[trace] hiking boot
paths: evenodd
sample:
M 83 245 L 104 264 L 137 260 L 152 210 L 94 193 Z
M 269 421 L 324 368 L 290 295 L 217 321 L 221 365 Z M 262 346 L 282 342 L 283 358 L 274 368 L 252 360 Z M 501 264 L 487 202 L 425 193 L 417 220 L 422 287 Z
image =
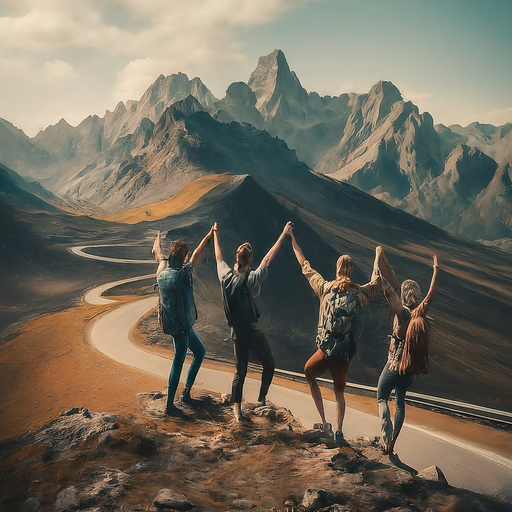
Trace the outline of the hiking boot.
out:
M 323 429 L 324 433 L 328 435 L 330 437 L 334 437 L 332 426 L 330 423 L 325 423 L 327 424 L 323 425 Z
M 192 398 L 190 394 L 190 388 L 186 387 L 185 387 L 182 392 L 182 393 L 179 398 L 179 404 L 182 405 L 199 406 L 201 402 L 198 400 Z
M 313 425 L 313 429 L 322 431 L 330 437 L 333 437 L 334 435 L 332 428 L 332 426 L 330 423 L 326 423 L 325 425 L 321 423 L 316 423 Z
M 349 446 L 349 444 L 345 439 L 343 433 L 340 431 L 336 431 L 334 435 L 334 439 L 336 443 L 339 447 L 348 446 Z
M 190 420 L 192 418 L 188 415 L 182 410 L 174 405 L 170 405 L 172 406 L 167 406 L 165 410 L 165 414 L 172 417 L 186 420 Z

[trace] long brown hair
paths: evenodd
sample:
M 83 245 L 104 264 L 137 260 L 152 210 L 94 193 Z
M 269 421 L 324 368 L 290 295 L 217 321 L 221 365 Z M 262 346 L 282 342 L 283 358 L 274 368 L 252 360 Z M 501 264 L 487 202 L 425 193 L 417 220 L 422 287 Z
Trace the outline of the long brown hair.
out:
M 177 268 L 181 267 L 186 260 L 189 250 L 187 245 L 183 240 L 180 240 L 172 242 L 169 253 L 169 266 L 172 268 Z
M 248 266 L 252 258 L 253 252 L 252 247 L 248 241 L 239 246 L 236 253 L 236 268 L 244 268 Z
M 352 258 L 348 255 L 343 255 L 338 258 L 336 266 L 336 278 L 333 285 L 333 289 L 341 293 L 348 291 L 353 284 L 350 277 L 352 272 L 353 266 Z

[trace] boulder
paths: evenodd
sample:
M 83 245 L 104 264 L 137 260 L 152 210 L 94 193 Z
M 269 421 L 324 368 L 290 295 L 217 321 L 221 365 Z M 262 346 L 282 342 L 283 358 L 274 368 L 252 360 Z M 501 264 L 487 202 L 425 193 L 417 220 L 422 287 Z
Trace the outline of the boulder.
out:
M 40 510 L 41 506 L 40 502 L 38 500 L 33 497 L 29 497 L 22 505 L 20 512 L 37 512 Z
M 305 492 L 302 502 L 302 506 L 308 510 L 317 510 L 328 506 L 330 501 L 328 492 L 322 489 L 308 488 Z
M 80 506 L 79 491 L 76 486 L 70 486 L 57 494 L 56 500 L 54 506 L 55 512 L 67 512 L 72 511 L 76 509 Z
M 448 485 L 447 479 L 441 469 L 434 465 L 424 469 L 418 473 L 417 477 L 427 480 L 439 482 L 445 485 Z
M 79 444 L 83 444 L 91 438 L 98 436 L 102 433 L 116 428 L 115 423 L 116 415 L 109 413 L 99 413 L 91 412 L 85 408 L 73 408 L 61 413 L 60 417 L 46 425 L 34 436 L 37 443 L 46 443 L 56 452 L 65 452 L 71 447 Z
M 171 489 L 161 489 L 156 497 L 152 503 L 158 508 L 168 508 L 178 510 L 189 510 L 194 507 L 186 496 Z

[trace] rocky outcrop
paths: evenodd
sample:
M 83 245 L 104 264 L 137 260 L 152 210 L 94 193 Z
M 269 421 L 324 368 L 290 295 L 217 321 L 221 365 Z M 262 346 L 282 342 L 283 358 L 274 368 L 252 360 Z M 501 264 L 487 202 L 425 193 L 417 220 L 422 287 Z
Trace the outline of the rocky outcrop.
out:
M 439 510 L 448 507 L 473 512 L 503 512 L 512 510 L 512 504 L 448 486 L 440 467 L 432 466 L 419 472 L 396 465 L 380 451 L 377 439 L 364 437 L 351 440 L 351 445 L 340 448 L 328 444 L 328 436 L 321 431 L 315 440 L 287 410 L 270 403 L 263 407 L 245 402 L 242 407 L 251 420 L 242 425 L 233 422 L 231 404 L 222 404 L 217 396 L 202 395 L 200 407 L 183 406 L 192 421 L 170 418 L 163 414 L 166 398 L 164 392 L 141 393 L 139 401 L 145 413 L 136 410 L 128 417 L 116 417 L 116 428 L 105 435 L 77 435 L 77 425 L 81 423 L 84 431 L 90 431 L 91 420 L 115 416 L 108 413 L 97 413 L 75 408 L 34 434 L 29 433 L 3 446 L 3 473 L 10 481 L 8 498 L 2 495 L 4 487 L 0 487 L 0 507 L 7 512 L 20 510 L 34 512 L 53 509 L 57 512 L 119 510 L 149 510 L 153 512 L 179 510 L 285 510 L 292 512 L 326 511 L 351 512 L 362 510 Z M 67 453 L 65 460 L 53 457 L 45 450 L 40 450 L 40 438 L 47 445 L 50 432 L 56 432 L 54 446 L 59 445 L 66 429 L 70 431 L 66 437 L 74 440 L 59 448 Z M 110 469 L 112 461 L 118 464 L 117 469 Z M 140 448 L 149 444 L 153 445 L 151 450 Z

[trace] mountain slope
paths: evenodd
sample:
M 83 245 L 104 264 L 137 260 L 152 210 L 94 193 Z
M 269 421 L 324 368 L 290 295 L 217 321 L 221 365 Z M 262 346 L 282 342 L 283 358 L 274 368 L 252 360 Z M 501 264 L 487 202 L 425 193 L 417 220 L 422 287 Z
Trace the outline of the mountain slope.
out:
M 0 118 L 0 163 L 17 172 L 25 175 L 34 169 L 40 169 L 53 163 L 54 159 L 51 154 L 44 150 L 39 148 L 23 131 L 15 127 L 12 123 Z

